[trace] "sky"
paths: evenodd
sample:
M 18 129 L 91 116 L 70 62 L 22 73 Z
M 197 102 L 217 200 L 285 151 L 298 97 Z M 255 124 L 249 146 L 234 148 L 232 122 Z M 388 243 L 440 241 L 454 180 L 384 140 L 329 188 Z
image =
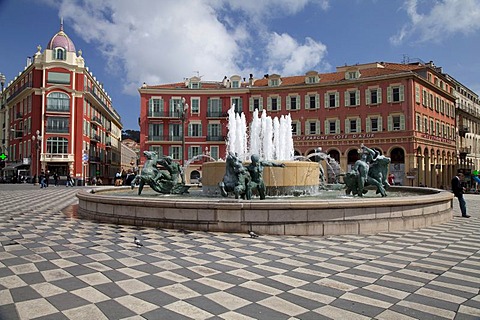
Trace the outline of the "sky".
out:
M 32 56 L 40 44 L 43 51 L 49 41 L 60 29 L 60 17 L 64 19 L 64 30 L 74 43 L 77 50 L 82 50 L 86 66 L 103 84 L 122 120 L 124 129 L 138 130 L 138 119 L 140 112 L 140 98 L 138 89 L 144 82 L 150 85 L 178 82 L 193 76 L 199 76 L 206 81 L 220 81 L 226 76 L 239 75 L 248 79 L 250 73 L 259 78 L 268 73 L 277 73 L 283 76 L 302 75 L 308 71 L 333 72 L 337 66 L 377 62 L 433 62 L 474 92 L 480 95 L 480 0 L 205 0 L 0 0 L 0 73 L 4 73 L 9 83 L 25 67 L 27 56 Z

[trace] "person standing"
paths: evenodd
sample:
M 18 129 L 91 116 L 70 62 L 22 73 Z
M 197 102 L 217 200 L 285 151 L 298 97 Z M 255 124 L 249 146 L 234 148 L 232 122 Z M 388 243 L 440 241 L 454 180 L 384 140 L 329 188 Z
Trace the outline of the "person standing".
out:
M 467 214 L 466 203 L 464 198 L 465 188 L 466 187 L 463 187 L 462 183 L 464 179 L 464 174 L 460 172 L 452 179 L 451 183 L 452 185 L 452 191 L 457 198 L 459 202 L 460 209 L 462 214 L 462 217 L 468 218 L 471 216 Z
M 53 175 L 54 182 L 54 186 L 57 187 L 58 185 L 59 180 L 59 176 L 55 171 Z
M 70 186 L 73 187 L 73 182 L 70 172 L 69 174 L 68 172 L 67 177 L 66 187 Z
M 45 180 L 45 173 L 42 171 L 39 178 L 40 180 L 40 188 L 46 188 L 47 186 Z

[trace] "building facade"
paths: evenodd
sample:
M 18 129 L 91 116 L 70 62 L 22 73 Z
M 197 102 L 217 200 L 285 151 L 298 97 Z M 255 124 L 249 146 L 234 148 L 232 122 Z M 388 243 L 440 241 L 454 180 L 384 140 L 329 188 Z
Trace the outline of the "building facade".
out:
M 245 113 L 248 124 L 254 109 L 266 109 L 269 116 L 291 115 L 295 151 L 296 155 L 308 155 L 315 152 L 320 148 L 337 161 L 344 172 L 348 171 L 358 158 L 358 149 L 362 143 L 393 159 L 389 170 L 395 175 L 396 183 L 404 185 L 425 185 L 435 187 L 447 187 L 457 162 L 454 84 L 432 63 L 412 63 L 404 64 L 376 62 L 367 64 L 337 67 L 336 72 L 322 74 L 312 71 L 300 76 L 283 77 L 277 74 L 268 75 L 256 80 L 251 74 L 248 80 L 236 75 L 218 82 L 205 82 L 195 76 L 180 83 L 152 86 L 144 84 L 139 90 L 141 99 L 140 118 L 141 150 L 153 150 L 183 162 L 201 153 L 216 158 L 224 158 L 226 153 L 225 139 L 227 132 L 226 112 L 233 103 L 237 112 Z M 201 163 L 194 163 L 187 170 L 187 179 L 193 175 L 201 174 Z M 183 109 L 182 99 L 188 104 L 188 109 Z M 182 154 L 182 143 L 186 148 Z
M 7 156 L 4 173 L 13 168 L 25 167 L 31 176 L 36 176 L 43 171 L 65 176 L 69 173 L 80 183 L 94 176 L 104 178 L 113 176 L 120 167 L 121 155 L 121 133 L 122 125 L 120 116 L 113 107 L 112 102 L 102 85 L 85 65 L 81 50 L 76 52 L 74 44 L 64 31 L 62 23 L 60 30 L 52 37 L 44 51 L 38 46 L 37 51 L 16 78 L 9 82 L 2 94 L 0 114 L 2 150 Z

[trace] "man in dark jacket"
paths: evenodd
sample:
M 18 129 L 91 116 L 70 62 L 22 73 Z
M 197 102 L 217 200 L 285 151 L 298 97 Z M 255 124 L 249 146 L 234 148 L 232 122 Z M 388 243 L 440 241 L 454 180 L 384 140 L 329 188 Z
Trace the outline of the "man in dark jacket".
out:
M 453 178 L 451 183 L 452 185 L 452 191 L 457 198 L 459 202 L 460 210 L 461 208 L 462 217 L 468 218 L 471 216 L 467 215 L 466 204 L 464 197 L 465 188 L 462 186 L 462 182 L 464 178 L 464 174 L 460 172 Z

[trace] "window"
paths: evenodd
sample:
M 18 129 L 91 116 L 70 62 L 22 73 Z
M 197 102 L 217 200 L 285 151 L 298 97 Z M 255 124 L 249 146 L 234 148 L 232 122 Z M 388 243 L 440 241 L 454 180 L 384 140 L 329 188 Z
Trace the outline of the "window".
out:
M 163 99 L 161 98 L 151 98 L 149 101 L 148 117 L 161 117 L 163 116 L 164 106 Z
M 415 101 L 418 105 L 420 102 L 420 87 L 417 83 L 415 86 Z
M 267 106 L 267 110 L 270 111 L 277 111 L 281 110 L 281 98 L 277 96 L 275 97 L 269 97 L 268 99 Z
M 221 124 L 219 123 L 209 123 L 207 126 L 207 141 L 224 141 L 223 137 L 221 133 Z
M 181 146 L 170 146 L 169 151 L 170 156 L 175 160 L 180 160 L 181 158 Z
M 163 124 L 149 124 L 149 131 L 148 140 L 151 141 L 162 141 L 164 140 L 163 135 Z
M 388 130 L 390 131 L 394 131 L 405 130 L 405 118 L 403 114 L 394 114 L 388 116 Z
M 202 136 L 202 128 L 201 123 L 190 123 L 188 126 L 189 133 L 188 131 L 188 133 L 190 137 L 198 137 Z
M 360 94 L 359 90 L 349 90 L 345 92 L 345 106 L 356 106 L 360 105 Z
M 192 81 L 191 83 L 190 81 L 190 89 L 199 89 L 201 87 L 200 83 L 196 81 Z
M 296 95 L 290 95 L 292 96 L 287 96 L 287 110 L 299 110 L 300 108 L 300 97 Z
M 325 134 L 333 134 L 340 133 L 340 120 L 338 119 L 328 119 L 326 120 L 325 121 Z
M 434 121 L 433 119 L 430 119 L 430 132 L 433 136 L 435 134 L 435 130 Z
M 370 88 L 365 91 L 366 103 L 368 105 L 374 105 L 381 104 L 382 102 L 381 88 Z
M 177 117 L 177 118 L 181 116 L 183 112 L 182 99 L 178 98 L 172 98 L 174 99 L 170 99 L 170 111 L 169 116 L 172 117 Z
M 238 113 L 242 113 L 243 111 L 243 102 L 241 98 L 237 97 L 231 99 L 231 104 L 234 105 L 235 105 L 235 112 Z
M 430 133 L 428 124 L 428 120 L 425 116 L 424 121 L 424 123 L 423 128 L 425 132 L 425 133 L 429 133 L 429 131 Z
M 278 79 L 269 79 L 269 86 L 272 87 L 278 87 L 280 84 L 280 80 Z
M 360 128 L 360 119 L 356 118 L 349 118 L 345 120 L 345 133 L 357 133 L 361 131 Z
M 236 80 L 233 80 L 231 83 L 231 87 L 234 88 L 240 88 L 240 81 Z
M 381 117 L 377 117 L 373 116 L 375 117 L 369 117 L 367 121 L 366 131 L 369 132 L 380 132 L 382 128 L 381 129 L 382 123 L 382 119 Z
M 68 141 L 66 138 L 58 137 L 51 137 L 47 139 L 47 153 L 58 154 L 67 154 L 68 152 Z
M 219 158 L 219 147 L 217 146 L 210 146 L 210 156 L 216 160 L 220 159 Z
M 163 156 L 163 148 L 162 146 L 154 145 L 150 145 L 149 150 L 150 151 L 157 152 L 155 153 L 159 156 Z
M 256 109 L 260 111 L 263 110 L 263 98 L 261 97 L 251 97 L 249 100 L 249 111 L 253 112 Z
M 404 101 L 404 86 L 402 85 L 397 85 L 393 86 L 389 86 L 387 90 L 387 102 L 389 103 L 393 103 L 400 102 Z
M 200 111 L 200 98 L 191 98 L 191 104 L 190 109 L 192 114 L 198 114 Z
M 57 60 L 65 60 L 66 58 L 66 50 L 63 48 L 58 47 L 60 48 L 55 48 L 54 52 L 56 61 Z
M 305 109 L 318 109 L 319 107 L 319 95 L 317 94 L 307 94 L 305 97 Z
M 328 92 L 326 93 L 325 94 L 325 108 L 334 108 L 339 106 L 338 99 L 339 101 L 339 93 L 337 92 Z
M 300 123 L 296 121 L 294 123 L 293 120 L 291 125 L 292 129 L 292 134 L 293 136 L 300 135 L 301 133 L 301 127 Z
M 47 97 L 47 105 L 46 109 L 47 111 L 60 112 L 69 112 L 70 110 L 70 99 L 68 95 L 64 93 L 58 92 L 51 92 Z
M 313 135 L 320 134 L 320 125 L 318 121 L 316 120 L 308 120 L 306 124 L 306 130 L 307 130 L 306 134 Z
M 422 132 L 422 122 L 420 114 L 417 114 L 416 117 L 416 131 L 421 132 Z
M 48 133 L 68 133 L 69 131 L 69 118 L 53 117 L 48 117 L 47 120 L 47 127 L 46 129 Z
M 192 159 L 194 157 L 202 154 L 202 148 L 199 146 L 192 146 L 188 147 L 188 159 Z
M 208 99 L 207 108 L 207 117 L 221 117 L 222 115 L 222 113 L 221 102 L 219 98 L 210 98 Z
M 347 71 L 345 74 L 345 79 L 350 80 L 358 79 L 360 76 L 360 72 L 357 70 L 353 71 Z
M 181 141 L 182 139 L 183 132 L 181 124 L 169 124 L 169 141 Z

